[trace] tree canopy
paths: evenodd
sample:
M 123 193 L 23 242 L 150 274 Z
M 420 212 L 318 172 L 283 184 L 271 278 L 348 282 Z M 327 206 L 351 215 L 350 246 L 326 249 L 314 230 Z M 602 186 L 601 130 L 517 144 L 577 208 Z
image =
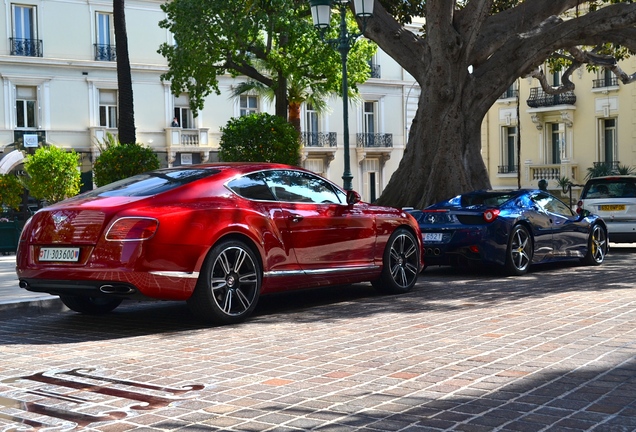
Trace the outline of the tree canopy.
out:
M 415 0 L 407 2 L 399 0 L 377 0 L 374 18 L 369 21 L 365 34 L 412 75 L 421 87 L 420 98 L 403 159 L 378 201 L 384 205 L 421 207 L 469 190 L 490 187 L 489 177 L 481 155 L 481 123 L 485 115 L 500 95 L 519 77 L 532 76 L 538 78 L 547 93 L 561 93 L 575 88 L 569 76 L 579 67 L 607 67 L 625 84 L 635 81 L 635 75 L 621 69 L 616 61 L 631 54 L 636 48 L 636 5 L 629 1 L 535 0 L 518 1 L 502 0 Z M 554 88 L 549 86 L 540 67 L 545 63 L 563 71 L 562 85 Z M 416 17 L 425 17 L 427 24 L 418 32 L 406 26 Z
M 342 78 L 339 53 L 323 42 L 313 27 L 307 1 L 283 0 L 244 1 L 232 0 L 171 0 L 161 6 L 168 17 L 158 25 L 169 30 L 174 36 L 174 44 L 163 43 L 159 51 L 168 61 L 169 71 L 161 78 L 171 82 L 173 94 L 187 92 L 194 113 L 203 108 L 205 98 L 213 92 L 220 94 L 219 77 L 228 74 L 235 76 L 242 75 L 273 90 L 276 96 L 276 115 L 287 118 L 288 102 L 296 102 L 297 89 L 306 89 L 308 94 L 323 94 L 340 91 Z M 366 40 L 359 40 L 351 50 L 348 60 L 348 78 L 351 90 L 356 91 L 358 83 L 366 81 L 370 75 L 369 62 L 376 49 L 376 45 Z M 352 19 L 350 24 L 355 30 L 355 23 Z

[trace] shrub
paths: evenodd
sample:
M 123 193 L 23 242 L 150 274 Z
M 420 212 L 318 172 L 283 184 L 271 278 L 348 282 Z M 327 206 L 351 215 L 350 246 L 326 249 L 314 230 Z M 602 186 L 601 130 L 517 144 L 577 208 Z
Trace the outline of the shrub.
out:
M 248 162 L 273 162 L 297 165 L 299 161 L 300 144 L 298 134 L 293 126 L 280 117 L 264 113 L 259 113 L 230 119 L 225 127 L 221 128 L 222 135 L 219 152 L 219 160 L 229 162 L 239 161 Z
M 629 166 L 625 165 L 619 165 L 615 167 L 611 164 L 600 163 L 593 166 L 587 168 L 587 174 L 585 177 L 586 181 L 592 178 L 613 175 L 634 175 L 636 171 L 634 167 Z
M 23 190 L 23 186 L 15 175 L 9 174 L 0 174 L 0 204 L 16 210 L 18 210 L 19 206 L 22 201 Z
M 121 144 L 115 139 L 107 137 L 104 144 L 101 148 L 101 153 L 95 161 L 93 169 L 94 181 L 98 187 L 145 172 L 157 169 L 161 166 L 158 157 L 151 149 L 140 144 Z
M 28 155 L 25 160 L 24 166 L 28 176 L 24 182 L 26 187 L 34 198 L 53 203 L 60 201 L 78 194 L 81 182 L 78 168 L 79 162 L 79 155 L 73 150 L 68 152 L 55 146 L 39 147 L 33 155 Z

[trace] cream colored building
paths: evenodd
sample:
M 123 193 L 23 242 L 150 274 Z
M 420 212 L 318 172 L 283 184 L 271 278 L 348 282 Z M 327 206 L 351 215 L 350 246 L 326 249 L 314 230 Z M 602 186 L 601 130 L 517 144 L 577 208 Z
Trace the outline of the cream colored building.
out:
M 96 143 L 104 139 L 106 132 L 117 133 L 117 83 L 112 0 L 26 0 L 5 2 L 1 8 L 0 25 L 5 27 L 5 43 L 0 45 L 0 149 L 0 172 L 20 172 L 22 155 L 45 144 L 76 150 L 81 156 L 84 189 L 92 188 L 91 163 L 98 154 Z M 126 0 L 126 16 L 134 98 L 134 107 L 137 141 L 151 147 L 159 156 L 163 166 L 172 166 L 216 160 L 221 127 L 232 117 L 252 112 L 273 112 L 273 106 L 256 95 L 229 98 L 230 88 L 242 79 L 222 78 L 220 84 L 221 96 L 210 96 L 198 116 L 193 119 L 187 95 L 173 96 L 168 82 L 161 82 L 160 75 L 167 71 L 167 61 L 156 51 L 161 43 L 172 42 L 171 35 L 157 23 L 166 17 L 159 7 L 164 2 L 153 0 Z M 378 197 L 402 157 L 408 125 L 415 111 L 418 90 L 409 76 L 382 51 L 373 60 L 373 77 L 360 87 L 360 99 L 349 107 L 350 161 L 354 187 L 367 201 Z M 344 162 L 342 100 L 335 95 L 330 102 L 331 112 L 320 116 L 308 106 L 303 106 L 303 165 L 341 184 Z M 180 127 L 170 126 L 175 115 L 179 119 Z
M 117 133 L 117 87 L 112 5 L 111 0 L 25 0 L 5 3 L 0 9 L 0 24 L 5 30 L 5 43 L 0 46 L 0 173 L 21 171 L 21 156 L 45 144 L 76 150 L 81 156 L 84 190 L 92 187 L 91 166 L 98 153 L 96 145 L 108 132 Z M 537 93 L 538 83 L 520 79 L 509 93 L 497 101 L 484 120 L 482 154 L 489 170 L 493 187 L 535 186 L 540 178 L 548 179 L 550 189 L 556 188 L 558 179 L 567 177 L 576 184 L 583 183 L 587 168 L 596 163 L 636 165 L 635 125 L 636 87 L 619 84 L 612 78 L 581 71 L 574 76 L 576 88 L 573 94 L 554 97 Z M 156 52 L 161 43 L 172 42 L 171 34 L 157 25 L 165 16 L 158 0 L 126 0 L 126 15 L 134 97 L 137 141 L 151 147 L 159 156 L 163 166 L 174 166 L 216 160 L 221 127 L 232 117 L 252 112 L 273 112 L 273 106 L 256 95 L 229 98 L 230 88 L 242 79 L 225 77 L 220 80 L 221 96 L 210 96 L 198 116 L 193 119 L 187 95 L 172 96 L 169 84 L 159 78 L 167 69 L 166 60 Z M 379 196 L 401 159 L 411 121 L 417 107 L 419 88 L 405 71 L 380 50 L 372 62 L 372 78 L 360 87 L 360 100 L 351 103 L 349 110 L 349 148 L 353 185 L 368 202 Z M 307 106 L 302 107 L 303 165 L 341 184 L 344 163 L 342 99 L 335 95 L 329 102 L 331 111 L 321 116 Z M 636 61 L 630 59 L 624 70 L 636 70 Z M 180 127 L 170 126 L 174 116 L 179 119 Z M 519 120 L 517 116 L 517 90 L 519 95 Z M 520 159 L 517 145 L 519 136 L 521 140 Z
M 560 191 L 559 180 L 566 178 L 576 185 L 584 184 L 589 168 L 599 164 L 605 164 L 611 167 L 623 166 L 636 167 L 636 86 L 632 84 L 622 85 L 610 71 L 588 72 L 581 67 L 571 78 L 576 87 L 574 91 L 559 95 L 549 95 L 543 92 L 537 79 L 520 79 L 493 106 L 484 120 L 482 131 L 482 153 L 488 169 L 493 188 L 537 187 L 539 179 L 547 179 L 549 190 Z M 636 59 L 630 59 L 621 63 L 621 67 L 628 72 L 636 69 Z M 547 72 L 549 83 L 560 85 L 560 75 Z M 573 186 L 573 199 L 579 196 L 580 187 Z

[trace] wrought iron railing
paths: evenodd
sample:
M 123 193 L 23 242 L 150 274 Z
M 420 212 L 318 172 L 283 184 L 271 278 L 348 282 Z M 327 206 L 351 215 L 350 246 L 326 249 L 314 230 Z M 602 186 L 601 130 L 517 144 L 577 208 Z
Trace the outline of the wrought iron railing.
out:
M 370 64 L 371 74 L 370 72 L 370 77 L 373 78 L 381 78 L 381 66 L 377 64 Z
M 600 88 L 614 86 L 618 86 L 618 78 L 615 76 L 611 77 L 610 77 L 599 79 L 597 79 L 593 80 L 593 88 Z
M 388 148 L 393 147 L 392 134 L 378 133 L 373 134 L 369 133 L 358 133 L 356 137 L 357 147 L 383 147 Z
M 498 173 L 500 174 L 504 174 L 517 173 L 518 171 L 518 165 L 501 165 L 503 166 L 498 166 Z
M 308 147 L 337 147 L 337 136 L 336 132 L 301 132 L 301 142 L 303 146 Z
M 560 105 L 574 105 L 576 101 L 576 96 L 571 90 L 564 93 L 551 95 L 547 93 L 540 87 L 530 88 L 530 95 L 527 101 L 527 105 L 532 108 L 553 106 Z
M 42 40 L 32 39 L 24 39 L 10 38 L 11 51 L 10 52 L 11 55 L 22 56 L 39 57 L 43 57 L 43 45 Z
M 94 44 L 95 50 L 95 61 L 116 61 L 116 45 Z
M 500 97 L 500 99 L 505 99 L 516 98 L 518 95 L 518 90 L 516 89 L 512 89 L 508 88 Z

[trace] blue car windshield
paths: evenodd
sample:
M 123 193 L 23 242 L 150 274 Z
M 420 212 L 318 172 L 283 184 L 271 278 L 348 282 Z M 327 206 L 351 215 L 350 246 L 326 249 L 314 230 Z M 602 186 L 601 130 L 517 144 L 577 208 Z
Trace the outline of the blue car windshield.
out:
M 104 186 L 77 196 L 81 198 L 103 196 L 115 197 L 132 196 L 139 197 L 150 196 L 167 191 L 199 179 L 204 178 L 219 172 L 219 170 L 213 169 L 191 169 L 180 167 L 176 168 L 153 171 L 138 175 L 114 182 Z
M 498 207 L 505 203 L 517 195 L 517 192 L 484 192 L 482 193 L 474 193 L 463 195 L 461 197 L 461 206 L 464 207 L 481 206 Z

